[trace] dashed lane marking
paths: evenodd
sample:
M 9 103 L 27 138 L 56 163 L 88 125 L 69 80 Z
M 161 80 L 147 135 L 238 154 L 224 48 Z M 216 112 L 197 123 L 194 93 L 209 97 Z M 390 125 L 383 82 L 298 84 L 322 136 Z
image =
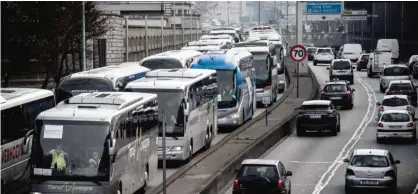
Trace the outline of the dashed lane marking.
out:
M 314 161 L 290 161 L 290 163 L 296 163 L 311 164 L 331 164 L 334 162 L 328 162 Z

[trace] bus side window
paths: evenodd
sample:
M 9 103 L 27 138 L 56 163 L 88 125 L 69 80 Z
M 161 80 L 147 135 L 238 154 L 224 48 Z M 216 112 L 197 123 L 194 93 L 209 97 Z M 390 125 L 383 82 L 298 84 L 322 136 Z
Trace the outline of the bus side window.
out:
M 1 144 L 10 143 L 8 142 L 14 141 L 24 136 L 26 132 L 22 129 L 25 127 L 24 118 L 23 112 L 21 107 L 20 106 L 16 106 L 11 108 L 4 110 L 1 111 L 1 117 L 2 115 L 1 122 Z

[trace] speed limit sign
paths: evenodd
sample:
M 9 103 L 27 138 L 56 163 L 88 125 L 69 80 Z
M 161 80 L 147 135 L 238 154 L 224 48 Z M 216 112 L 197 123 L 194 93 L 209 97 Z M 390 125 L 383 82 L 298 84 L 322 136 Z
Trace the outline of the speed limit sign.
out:
M 307 51 L 303 45 L 294 45 L 290 50 L 290 56 L 291 60 L 298 63 L 304 61 L 307 56 Z

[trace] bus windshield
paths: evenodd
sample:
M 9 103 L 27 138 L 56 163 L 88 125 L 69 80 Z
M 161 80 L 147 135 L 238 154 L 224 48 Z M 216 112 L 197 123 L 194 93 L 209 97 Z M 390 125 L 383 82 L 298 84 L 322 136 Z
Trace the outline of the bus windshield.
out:
M 257 54 L 253 53 L 254 60 L 253 64 L 255 68 L 256 72 L 256 88 L 264 88 L 266 81 L 268 81 L 270 73 L 269 70 L 270 70 L 268 66 L 268 59 L 267 61 L 268 54 L 266 53 L 261 53 Z
M 175 59 L 148 59 L 141 64 L 141 66 L 145 67 L 151 70 L 160 69 L 164 69 L 179 68 L 183 68 L 183 66 L 181 62 L 179 60 Z
M 102 78 L 76 78 L 72 79 L 69 79 L 63 80 L 59 86 L 58 87 L 56 93 L 57 102 L 59 102 L 66 99 L 79 94 L 81 93 L 102 92 L 108 92 L 113 91 L 113 87 L 111 83 L 107 80 Z
M 235 75 L 235 71 L 231 70 L 217 70 L 218 84 L 218 90 L 219 88 L 218 96 L 218 108 L 222 109 L 225 108 L 231 108 L 236 106 L 237 101 L 236 96 Z
M 36 124 L 37 126 L 35 136 L 35 141 L 33 153 L 33 157 L 34 169 L 33 174 L 36 176 L 42 176 L 46 179 L 50 176 L 52 180 L 62 179 L 68 180 L 68 178 L 78 180 L 78 178 L 105 177 L 109 174 L 109 156 L 105 144 L 110 127 L 109 123 L 101 122 L 69 121 L 47 120 L 38 120 Z

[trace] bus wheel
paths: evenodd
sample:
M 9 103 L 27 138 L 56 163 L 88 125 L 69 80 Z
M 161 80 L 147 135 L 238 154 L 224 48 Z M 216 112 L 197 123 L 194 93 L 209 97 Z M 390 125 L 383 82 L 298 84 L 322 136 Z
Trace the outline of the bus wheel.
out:
M 148 169 L 147 169 L 144 174 L 144 179 L 145 177 L 144 184 L 140 189 L 140 193 L 139 191 L 140 194 L 145 194 L 147 190 L 147 183 L 149 178 L 148 175 L 149 177 L 148 173 Z
M 193 147 L 190 143 L 189 148 L 189 152 L 188 157 L 185 161 L 185 163 L 187 163 L 191 161 L 193 156 Z
M 211 144 L 211 133 L 210 129 L 207 129 L 207 131 L 205 137 L 205 142 L 206 140 L 205 145 L 205 150 L 208 150 L 210 148 Z
M 122 185 L 120 183 L 117 191 L 117 194 L 122 194 Z

